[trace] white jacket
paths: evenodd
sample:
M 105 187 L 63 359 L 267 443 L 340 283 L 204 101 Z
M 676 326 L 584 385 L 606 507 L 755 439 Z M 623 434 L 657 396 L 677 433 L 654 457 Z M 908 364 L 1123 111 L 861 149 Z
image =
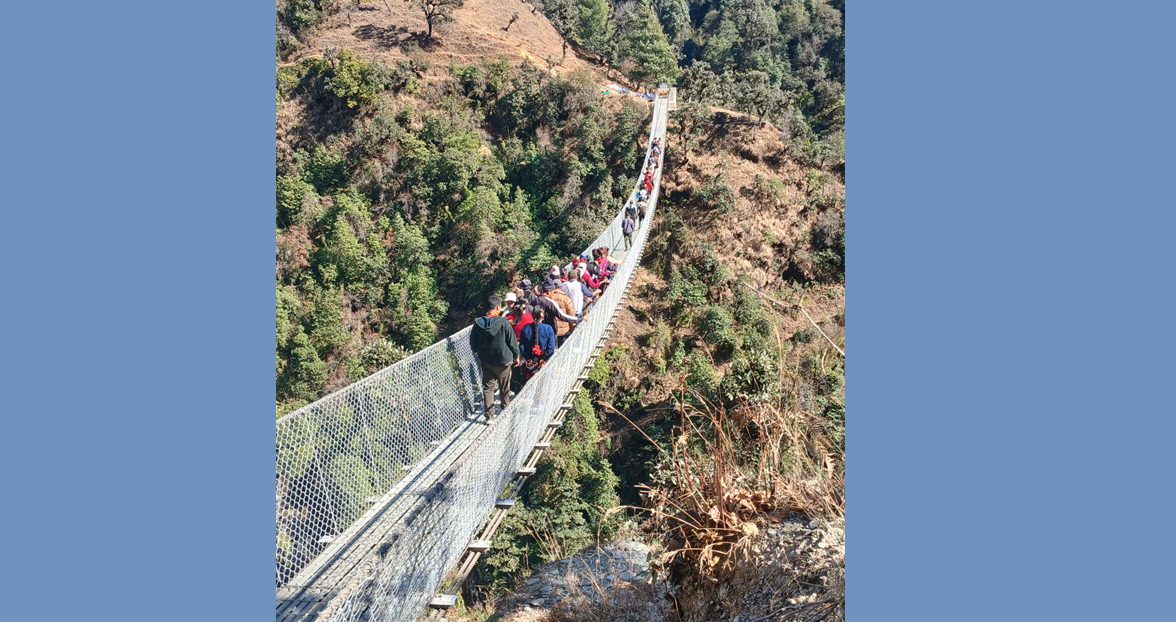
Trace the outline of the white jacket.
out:
M 582 314 L 584 298 L 582 290 L 579 281 L 569 281 L 561 283 L 560 288 L 571 300 L 577 317 Z

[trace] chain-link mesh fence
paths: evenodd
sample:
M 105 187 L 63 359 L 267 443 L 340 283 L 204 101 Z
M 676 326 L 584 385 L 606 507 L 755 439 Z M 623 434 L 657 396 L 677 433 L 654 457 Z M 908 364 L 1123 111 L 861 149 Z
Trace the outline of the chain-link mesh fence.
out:
M 481 417 L 480 367 L 470 350 L 468 328 L 392 366 L 277 421 L 277 580 L 280 588 L 365 512 L 369 503 L 387 492 L 460 423 Z M 634 233 L 632 250 L 623 250 L 620 212 L 588 249 L 606 246 L 623 262 L 611 284 L 544 368 L 532 378 L 491 426 L 483 426 L 473 444 L 456 448 L 452 463 L 422 490 L 405 518 L 383 537 L 381 546 L 358 566 L 352 577 L 317 616 L 321 620 L 413 620 L 422 612 L 450 568 L 456 563 L 502 490 L 523 464 L 566 397 L 602 336 L 640 259 L 657 200 L 662 168 L 656 170 L 646 218 Z M 666 114 L 664 98 L 655 102 L 650 138 L 665 136 Z

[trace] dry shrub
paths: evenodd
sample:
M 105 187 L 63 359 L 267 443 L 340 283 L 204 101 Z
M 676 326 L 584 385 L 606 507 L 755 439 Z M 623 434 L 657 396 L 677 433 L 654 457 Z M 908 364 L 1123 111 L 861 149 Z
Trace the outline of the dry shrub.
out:
M 763 526 L 786 519 L 793 511 L 814 517 L 837 518 L 844 517 L 844 459 L 841 449 L 825 434 L 820 417 L 782 406 L 786 397 L 774 403 L 740 404 L 734 408 L 717 404 L 684 388 L 678 392 L 679 422 L 671 433 L 670 448 L 660 447 L 664 461 L 659 468 L 665 484 L 655 487 L 642 487 L 647 508 L 653 513 L 653 527 L 666 534 L 669 544 L 659 563 L 666 566 L 678 559 L 710 579 L 720 579 L 734 569 L 737 558 L 745 558 L 749 544 Z
M 309 257 L 311 246 L 308 227 L 303 224 L 297 224 L 288 228 L 285 233 L 280 233 L 276 235 L 277 258 L 277 264 L 281 278 L 286 278 L 310 266 Z

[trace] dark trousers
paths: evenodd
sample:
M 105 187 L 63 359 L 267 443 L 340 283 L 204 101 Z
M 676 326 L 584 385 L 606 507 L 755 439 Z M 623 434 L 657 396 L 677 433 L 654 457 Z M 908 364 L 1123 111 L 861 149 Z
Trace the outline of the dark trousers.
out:
M 632 233 L 623 234 L 625 245 L 626 251 L 632 247 Z
M 503 410 L 509 405 L 510 399 L 509 393 L 510 389 L 511 365 L 497 365 L 482 363 L 482 381 L 486 418 L 491 419 L 493 415 L 494 395 L 496 387 L 500 393 L 501 407 Z

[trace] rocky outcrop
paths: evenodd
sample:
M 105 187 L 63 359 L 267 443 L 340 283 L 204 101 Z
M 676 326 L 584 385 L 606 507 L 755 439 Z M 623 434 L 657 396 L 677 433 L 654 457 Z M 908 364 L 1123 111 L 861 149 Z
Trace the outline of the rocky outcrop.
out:
M 586 548 L 570 558 L 553 562 L 540 567 L 514 592 L 496 605 L 502 622 L 519 622 L 529 620 L 552 619 L 597 619 L 665 620 L 667 612 L 664 600 L 665 584 L 654 585 L 650 571 L 651 549 L 640 542 L 624 541 Z M 624 616 L 613 612 L 624 608 Z

